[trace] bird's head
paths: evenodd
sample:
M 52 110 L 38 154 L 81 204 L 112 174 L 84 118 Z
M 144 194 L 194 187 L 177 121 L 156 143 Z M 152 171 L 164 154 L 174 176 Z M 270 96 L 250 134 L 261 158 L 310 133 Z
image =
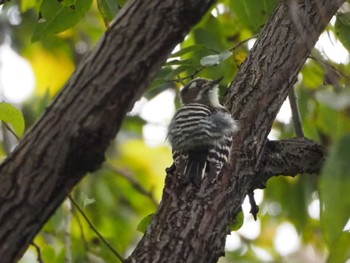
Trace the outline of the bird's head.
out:
M 222 77 L 215 80 L 211 80 L 203 78 L 197 78 L 189 82 L 181 91 L 181 99 L 184 105 L 191 103 L 198 103 L 203 104 L 209 106 L 218 107 L 222 107 L 219 102 L 218 95 L 218 91 L 219 83 L 222 79 Z

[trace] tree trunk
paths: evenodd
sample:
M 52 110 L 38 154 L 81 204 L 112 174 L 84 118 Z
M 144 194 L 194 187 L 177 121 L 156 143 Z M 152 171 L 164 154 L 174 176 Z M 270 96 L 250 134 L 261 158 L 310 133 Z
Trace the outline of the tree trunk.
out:
M 127 262 L 217 262 L 218 258 L 223 255 L 226 236 L 229 231 L 228 226 L 236 216 L 246 195 L 254 186 L 259 177 L 263 162 L 267 139 L 272 123 L 288 92 L 295 82 L 298 73 L 319 36 L 344 0 L 290 0 L 281 2 L 262 32 L 246 60 L 241 67 L 225 98 L 225 104 L 235 118 L 239 120 L 240 126 L 240 131 L 235 137 L 231 151 L 230 165 L 225 168 L 218 183 L 212 184 L 205 179 L 198 190 L 192 185 L 185 185 L 170 172 L 167 176 L 162 202 L 149 228 Z M 323 155 L 319 146 L 309 148 L 315 150 L 314 155 L 322 159 Z M 285 152 L 285 156 L 279 159 L 288 164 L 287 158 L 294 153 Z M 301 155 L 299 161 L 307 155 Z
M 104 159 L 104 153 L 111 139 L 115 137 L 125 115 L 146 88 L 169 54 L 210 7 L 215 0 L 145 0 L 141 1 L 131 0 L 124 7 L 99 43 L 82 62 L 66 86 L 40 120 L 25 136 L 18 146 L 0 167 L 0 254 L 2 263 L 16 262 L 24 252 L 29 244 L 49 217 L 61 203 L 65 197 L 87 172 L 97 169 Z

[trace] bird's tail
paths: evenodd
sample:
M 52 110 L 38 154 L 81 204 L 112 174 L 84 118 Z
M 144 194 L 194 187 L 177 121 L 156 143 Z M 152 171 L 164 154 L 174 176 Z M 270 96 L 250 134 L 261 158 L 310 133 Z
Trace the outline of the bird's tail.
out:
M 189 151 L 188 154 L 188 161 L 184 171 L 184 178 L 186 182 L 192 181 L 190 182 L 194 183 L 197 186 L 199 186 L 205 174 L 207 162 L 208 151 L 199 150 L 197 151 Z

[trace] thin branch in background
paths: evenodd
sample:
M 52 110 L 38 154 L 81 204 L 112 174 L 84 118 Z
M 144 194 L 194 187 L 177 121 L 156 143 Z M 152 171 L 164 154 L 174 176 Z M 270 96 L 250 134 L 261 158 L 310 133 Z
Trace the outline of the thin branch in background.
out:
M 198 69 L 194 68 L 195 72 L 187 76 L 182 78 L 180 77 L 177 78 L 172 80 L 167 80 L 170 82 L 180 82 L 183 86 L 184 84 L 183 80 L 192 79 L 197 75 L 203 70 L 208 67 L 206 66 L 202 66 Z M 234 51 L 241 46 L 247 42 L 252 39 L 257 38 L 257 35 L 254 35 L 238 43 L 231 48 L 227 50 L 232 51 Z M 212 50 L 213 52 L 218 54 L 219 52 Z
M 12 129 L 6 122 L 2 122 L 3 124 L 12 135 L 19 141 L 20 141 L 20 139 L 17 135 Z
M 82 241 L 83 239 L 84 246 L 87 251 L 90 251 L 90 249 L 86 238 L 84 233 L 84 229 L 81 221 L 79 216 L 74 217 L 77 219 L 77 222 L 80 229 L 81 235 Z
M 77 203 L 69 194 L 68 197 L 71 202 L 83 217 L 85 219 L 89 226 L 93 231 L 100 239 L 110 250 L 121 262 L 125 262 L 125 260 L 121 255 L 120 253 L 116 251 L 113 247 L 102 235 L 97 229 Z
M 198 68 L 198 69 L 194 67 L 191 67 L 194 69 L 194 73 L 191 74 L 185 77 L 179 77 L 175 79 L 169 80 L 166 81 L 168 82 L 178 82 L 183 85 L 184 85 L 184 80 L 191 79 L 192 79 L 197 75 L 203 70 L 208 67 L 206 66 L 202 66 Z
M 65 261 L 67 263 L 71 263 L 73 262 L 72 257 L 72 247 L 71 232 L 72 212 L 72 205 L 70 199 L 66 199 L 64 203 L 64 207 L 66 212 L 65 223 L 64 221 L 65 231 L 65 246 L 66 250 Z
M 131 173 L 121 169 L 115 167 L 109 164 L 106 164 L 104 167 L 116 173 L 127 180 L 132 186 L 133 188 L 143 195 L 149 198 L 152 203 L 153 203 L 157 208 L 159 203 L 158 202 L 155 198 L 152 192 L 144 188 L 142 184 L 138 181 L 137 180 Z
M 236 49 L 244 44 L 250 40 L 251 40 L 258 37 L 258 35 L 254 35 L 238 43 L 228 50 L 231 51 L 235 51 Z
M 296 96 L 294 87 L 291 87 L 289 91 L 289 100 L 292 114 L 292 118 L 296 135 L 297 137 L 301 138 L 305 137 L 302 125 L 299 109 Z
M 320 56 L 315 55 L 311 55 L 307 58 L 314 60 L 315 61 L 327 71 L 328 70 L 327 67 L 330 68 L 335 71 L 340 75 L 349 81 L 350 81 L 350 75 L 343 71 L 338 68 L 336 68 L 333 64 L 328 61 L 324 59 Z
M 13 147 L 16 142 L 10 139 L 13 139 L 11 138 L 9 133 L 11 133 L 19 143 L 20 139 L 17 135 L 12 129 L 6 122 L 2 121 L 1 129 L 3 137 L 4 149 L 7 156 L 12 151 Z
M 41 250 L 39 246 L 35 243 L 34 242 L 33 240 L 31 243 L 31 244 L 34 248 L 35 247 L 37 254 L 37 262 L 40 263 L 44 263 L 41 253 Z

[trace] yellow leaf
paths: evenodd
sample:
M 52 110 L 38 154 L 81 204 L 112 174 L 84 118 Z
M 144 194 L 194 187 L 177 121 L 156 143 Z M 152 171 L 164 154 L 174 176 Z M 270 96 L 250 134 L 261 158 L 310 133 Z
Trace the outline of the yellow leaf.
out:
M 60 90 L 69 78 L 73 72 L 75 68 L 75 66 L 71 58 L 66 54 L 64 52 L 55 50 L 54 52 L 50 52 L 45 49 L 38 44 L 33 44 L 33 49 L 30 54 L 26 56 L 33 68 L 36 78 L 37 84 L 36 88 L 35 93 L 40 96 L 44 95 L 48 90 L 51 96 L 53 96 Z

